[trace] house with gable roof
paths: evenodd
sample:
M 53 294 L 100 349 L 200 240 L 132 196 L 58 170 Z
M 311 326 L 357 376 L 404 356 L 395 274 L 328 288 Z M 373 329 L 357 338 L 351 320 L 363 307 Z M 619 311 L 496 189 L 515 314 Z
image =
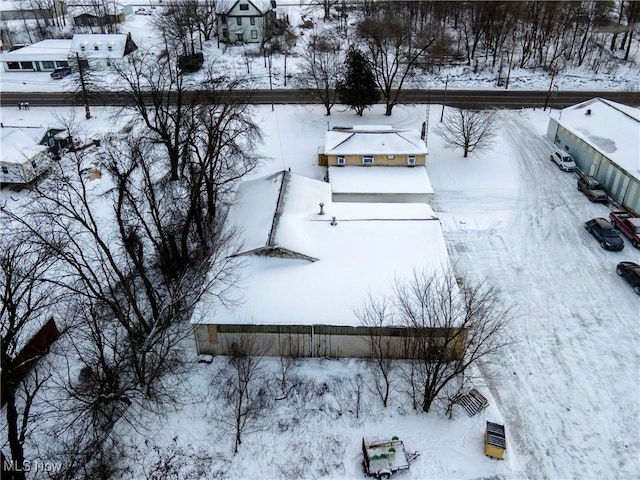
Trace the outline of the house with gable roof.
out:
M 247 43 L 261 43 L 264 39 L 265 33 L 268 29 L 269 25 L 275 18 L 275 0 L 220 0 L 216 5 L 217 26 L 221 41 L 228 43 L 244 42 Z
M 388 291 L 394 279 L 409 276 L 416 270 L 442 271 L 450 265 L 440 221 L 428 205 L 415 203 L 398 204 L 332 203 L 330 185 L 322 181 L 283 171 L 241 183 L 229 214 L 229 221 L 239 233 L 241 244 L 235 254 L 240 279 L 230 292 L 238 301 L 223 303 L 214 292 L 204 293 L 191 318 L 198 354 L 229 354 L 238 335 L 252 335 L 264 355 L 285 356 L 370 357 L 371 327 L 361 325 L 354 312 L 373 293 Z M 397 358 L 411 358 L 406 326 L 387 325 L 375 334 L 386 338 L 392 346 L 390 355 Z M 440 329 L 423 329 L 412 334 L 436 337 L 446 334 Z M 454 342 L 452 354 L 457 356 L 459 343 Z M 464 332 L 459 332 L 457 340 L 464 342 Z
M 86 67 L 93 67 L 102 68 L 122 63 L 125 57 L 139 48 L 132 39 L 130 33 L 127 34 L 75 34 L 72 39 L 68 54 L 70 62 L 75 63 L 79 60 L 86 63 Z

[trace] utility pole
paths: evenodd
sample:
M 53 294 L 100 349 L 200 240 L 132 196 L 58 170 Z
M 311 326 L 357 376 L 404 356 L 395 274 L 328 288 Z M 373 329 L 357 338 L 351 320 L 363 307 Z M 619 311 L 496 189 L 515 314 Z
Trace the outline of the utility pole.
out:
M 422 126 L 422 129 L 421 136 L 424 140 L 425 144 L 425 146 L 427 146 L 428 138 L 428 131 L 430 112 L 430 88 L 428 88 L 427 91 L 427 102 L 425 116 L 425 120 Z
M 551 93 L 556 72 L 557 68 L 557 62 L 555 62 L 553 66 L 552 74 L 548 91 L 545 100 L 543 111 L 547 111 L 546 110 Z
M 273 89 L 272 80 L 272 59 L 270 54 L 268 58 L 269 76 L 269 81 L 270 91 L 271 103 L 272 111 L 274 111 Z
M 443 118 L 446 101 L 447 92 L 448 80 L 448 75 L 447 73 L 445 84 L 444 96 L 441 114 L 440 121 L 441 123 L 443 120 Z
M 76 59 L 79 71 L 82 91 L 84 106 L 85 104 L 85 115 L 87 120 L 91 118 L 91 116 L 88 98 L 85 82 L 84 75 L 83 65 L 79 56 L 79 52 L 76 52 Z
M 516 38 L 514 35 L 512 42 L 512 48 L 509 63 L 508 71 L 506 79 L 505 88 L 506 89 L 508 89 L 509 79 L 510 79 L 510 75 L 512 68 L 513 59 L 515 50 L 516 42 Z

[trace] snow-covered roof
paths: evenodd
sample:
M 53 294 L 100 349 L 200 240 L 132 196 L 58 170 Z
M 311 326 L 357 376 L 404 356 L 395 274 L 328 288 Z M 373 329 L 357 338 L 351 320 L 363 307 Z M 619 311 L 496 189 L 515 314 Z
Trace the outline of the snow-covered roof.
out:
M 7 164 L 21 164 L 26 162 L 38 155 L 45 153 L 48 149 L 45 145 L 40 145 L 33 139 L 33 135 L 30 135 L 21 129 L 13 129 L 5 128 L 1 130 L 0 142 L 2 146 L 0 150 L 0 162 Z
M 433 194 L 433 189 L 426 168 L 422 166 L 410 167 L 394 167 L 384 166 L 370 167 L 350 166 L 340 167 L 332 166 L 328 168 L 332 193 L 384 194 Z
M 244 300 L 239 306 L 227 307 L 220 305 L 214 295 L 203 298 L 192 318 L 193 323 L 313 324 L 358 325 L 352 309 L 362 304 L 368 293 L 387 292 L 395 279 L 410 275 L 413 269 L 439 269 L 447 266 L 449 261 L 440 222 L 428 204 L 332 203 L 329 183 L 289 173 L 282 173 L 247 182 L 240 188 L 237 201 L 230 211 L 230 220 L 237 225 L 246 244 L 256 245 L 256 239 L 260 242 L 271 227 L 266 212 L 271 210 L 271 219 L 276 218 L 277 242 L 314 257 L 316 261 L 260 256 L 244 256 L 240 268 L 244 281 L 237 287 Z M 283 175 L 287 176 L 285 191 L 277 192 L 282 199 L 278 213 L 274 194 Z M 324 215 L 320 215 L 320 202 L 324 203 Z M 330 224 L 336 216 L 336 225 Z
M 576 105 L 562 109 L 558 120 L 559 124 L 605 155 L 632 175 L 640 179 L 640 109 L 600 98 L 595 98 Z
M 74 34 L 69 51 L 69 56 L 74 56 L 77 52 L 84 58 L 123 58 L 127 39 L 127 34 Z M 85 50 L 81 50 L 84 44 Z M 94 49 L 97 44 L 98 50 Z M 111 45 L 111 51 L 109 48 Z
M 258 10 L 262 13 L 269 11 L 272 7 L 271 0 L 241 0 L 245 3 L 251 4 Z M 216 4 L 216 13 L 224 14 L 229 12 L 239 0 L 219 0 Z
M 325 155 L 352 155 L 375 154 L 428 154 L 427 148 L 418 131 L 395 129 L 387 125 L 382 126 L 355 126 L 350 129 L 336 129 L 326 132 L 324 150 Z
M 67 39 L 49 39 L 21 48 L 12 52 L 2 53 L 0 56 L 0 61 L 4 62 L 19 61 L 66 61 L 72 41 Z

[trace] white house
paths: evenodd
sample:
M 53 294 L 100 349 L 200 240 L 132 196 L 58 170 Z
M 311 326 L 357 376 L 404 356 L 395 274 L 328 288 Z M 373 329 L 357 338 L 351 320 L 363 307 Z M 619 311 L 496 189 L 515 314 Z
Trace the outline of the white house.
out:
M 399 204 L 333 203 L 329 184 L 285 171 L 242 183 L 228 217 L 238 230 L 243 244 L 236 253 L 241 280 L 231 292 L 239 301 L 229 305 L 221 304 L 214 292 L 204 295 L 192 317 L 198 352 L 202 354 L 224 354 L 228 352 L 233 335 L 244 332 L 255 336 L 262 345 L 265 354 L 343 357 L 366 357 L 370 330 L 360 324 L 354 312 L 372 294 L 388 292 L 395 279 L 408 277 L 415 270 L 440 271 L 450 265 L 440 222 L 428 205 L 415 203 Z M 404 329 L 390 327 L 386 333 L 400 343 Z
M 71 62 L 75 62 L 78 58 L 86 63 L 87 67 L 108 67 L 122 62 L 124 58 L 138 48 L 131 38 L 130 34 L 74 34 L 68 53 L 68 57 Z
M 582 172 L 597 178 L 604 187 L 610 197 L 625 208 L 636 215 L 640 216 L 640 109 L 601 98 L 595 98 L 576 105 L 562 109 L 559 113 L 550 115 L 547 133 L 548 140 L 559 148 L 569 152 Z
M 216 5 L 216 10 L 218 30 L 220 36 L 220 40 L 226 43 L 246 42 L 247 43 L 257 43 L 262 42 L 270 21 L 271 23 L 275 16 L 275 0 L 219 0 Z
M 31 182 L 48 169 L 52 160 L 48 152 L 48 146 L 40 145 L 33 136 L 41 134 L 41 130 L 33 131 L 29 135 L 24 129 L 14 128 L 1 128 L 0 133 L 0 143 L 2 147 L 0 151 L 0 183 L 27 184 Z
M 68 56 L 72 41 L 64 39 L 50 39 L 26 46 L 12 52 L 8 52 L 0 54 L 0 59 L 6 71 L 25 71 L 29 72 L 38 71 L 52 71 L 56 68 L 68 66 Z

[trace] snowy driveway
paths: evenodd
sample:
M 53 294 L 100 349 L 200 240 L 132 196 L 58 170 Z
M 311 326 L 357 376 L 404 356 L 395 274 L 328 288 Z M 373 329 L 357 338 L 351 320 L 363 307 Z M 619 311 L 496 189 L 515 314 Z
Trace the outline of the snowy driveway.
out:
M 640 263 L 640 252 L 627 241 L 623 252 L 606 252 L 584 231 L 583 222 L 595 216 L 608 217 L 608 206 L 592 204 L 576 188 L 576 174 L 561 172 L 549 159 L 550 146 L 523 112 L 506 111 L 500 113 L 510 165 L 504 167 L 516 169 L 519 186 L 491 191 L 481 188 L 442 190 L 436 185 L 433 206 L 442 220 L 452 259 L 459 270 L 476 279 L 484 278 L 501 289 L 506 298 L 517 304 L 519 315 L 512 327 L 514 344 L 504 354 L 504 364 L 489 381 L 515 445 L 527 478 L 637 478 L 640 471 L 638 453 L 640 449 L 640 368 L 639 353 L 640 299 L 625 282 L 615 275 L 615 265 L 623 259 Z

